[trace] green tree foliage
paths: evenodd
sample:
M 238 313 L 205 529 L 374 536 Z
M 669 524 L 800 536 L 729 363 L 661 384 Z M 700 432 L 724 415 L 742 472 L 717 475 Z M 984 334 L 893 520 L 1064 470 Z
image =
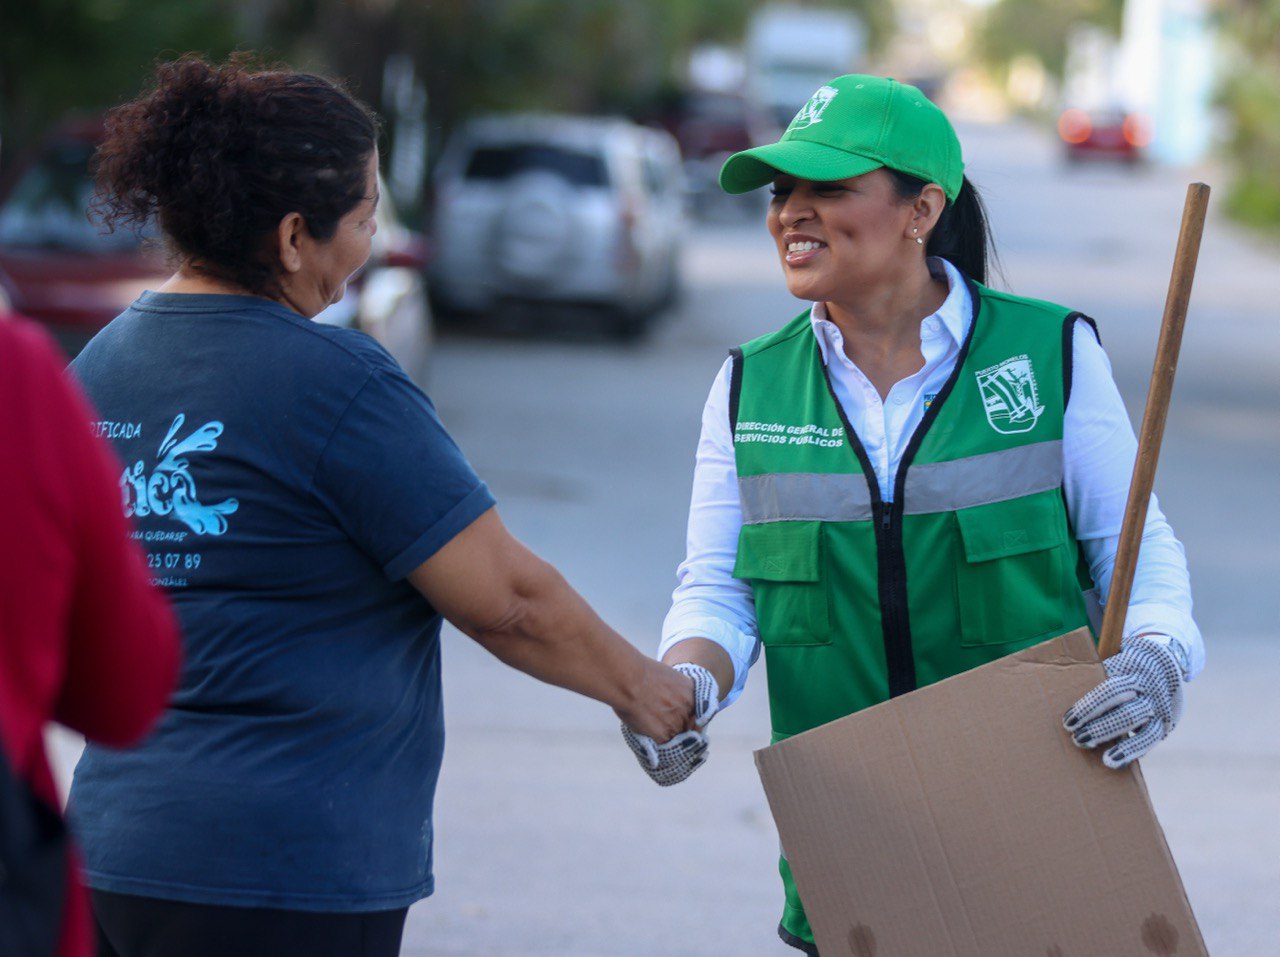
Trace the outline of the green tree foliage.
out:
M 700 42 L 740 43 L 751 13 L 768 0 L 257 0 L 261 39 L 296 65 L 327 69 L 344 79 L 353 91 L 394 122 L 383 94 L 383 65 L 392 54 L 409 57 L 425 87 L 430 158 L 458 122 L 479 112 L 529 110 L 594 113 L 615 112 L 642 118 L 656 115 L 678 85 L 685 56 Z M 862 13 L 873 45 L 890 30 L 893 20 L 892 0 L 813 0 L 812 6 L 842 6 Z
M 1231 55 L 1222 58 L 1231 66 L 1222 91 L 1222 102 L 1233 120 L 1227 154 L 1234 173 L 1226 199 L 1228 211 L 1242 222 L 1275 231 L 1280 230 L 1280 39 L 1280 0 L 1230 0 L 1221 4 L 1220 26 L 1234 48 Z
M 348 79 L 357 92 L 376 107 L 380 102 L 381 64 L 390 53 L 409 54 L 426 83 L 432 130 L 439 136 L 464 117 L 482 111 L 532 109 L 591 112 L 608 111 L 642 113 L 676 82 L 681 59 L 699 42 L 738 43 L 750 15 L 764 0 L 379 0 L 266 0 L 265 35 L 278 49 L 315 54 Z M 892 24 L 892 0 L 830 0 L 813 5 L 847 7 L 863 13 L 873 40 L 884 35 Z
M 1016 56 L 1029 55 L 1036 57 L 1053 76 L 1062 78 L 1066 52 L 1066 40 L 1072 26 L 1078 23 L 1094 23 L 1109 29 L 1118 34 L 1123 10 L 1123 0 L 1059 0 L 1049 3 L 1044 0 L 999 0 L 988 10 L 980 32 L 979 51 L 984 60 L 998 67 L 1007 66 Z
M 70 113 L 91 114 L 136 93 L 158 57 L 199 49 L 214 57 L 223 57 L 232 50 L 235 23 L 228 0 L 6 0 L 0 4 L 0 166 L 11 161 L 57 120 Z
M 481 111 L 534 109 L 650 115 L 678 83 L 684 58 L 698 42 L 739 43 L 751 13 L 768 0 L 0 0 L 0 133 L 4 138 L 3 163 L 66 111 L 96 112 L 137 92 L 157 59 L 192 50 L 220 59 L 235 46 L 263 51 L 269 59 L 338 76 L 372 107 L 386 113 L 384 66 L 391 55 L 409 58 L 425 87 L 429 138 L 434 147 L 461 119 Z M 893 26 L 893 0 L 809 0 L 811 6 L 842 6 L 862 13 L 873 47 Z

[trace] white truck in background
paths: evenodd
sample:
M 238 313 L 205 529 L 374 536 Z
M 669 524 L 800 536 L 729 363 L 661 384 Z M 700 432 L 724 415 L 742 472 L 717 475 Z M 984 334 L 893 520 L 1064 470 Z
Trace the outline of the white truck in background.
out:
M 744 46 L 747 97 L 766 112 L 780 128 L 785 128 L 796 113 L 822 84 L 836 76 L 859 71 L 866 47 L 865 27 L 857 13 L 847 9 L 786 4 L 770 4 L 761 8 L 750 19 Z

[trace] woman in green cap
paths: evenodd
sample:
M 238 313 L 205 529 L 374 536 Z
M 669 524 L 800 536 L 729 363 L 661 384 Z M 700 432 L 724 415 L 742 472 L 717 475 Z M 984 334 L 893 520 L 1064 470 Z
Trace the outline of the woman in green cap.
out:
M 798 113 L 778 142 L 734 154 L 721 170 L 721 186 L 732 194 L 772 185 L 767 221 L 790 293 L 810 306 L 780 329 L 736 348 L 716 379 L 704 412 L 689 521 L 688 549 L 658 652 L 665 662 L 697 665 L 714 677 L 722 707 L 734 701 L 764 646 L 774 742 L 1088 624 L 1085 590 L 1105 602 L 1136 449 L 1135 437 L 1090 319 L 1066 307 L 998 292 L 984 286 L 990 241 L 981 200 L 965 176 L 958 137 L 946 116 L 914 87 L 878 77 L 849 74 L 822 86 Z M 1108 679 L 1069 710 L 1063 722 L 1081 747 L 1107 746 L 1102 761 L 1114 769 L 1129 764 L 1169 733 L 1182 711 L 1182 685 L 1203 667 L 1203 643 L 1193 621 L 1184 552 L 1152 498 L 1120 654 L 1105 661 Z M 661 784 L 682 780 L 706 758 L 706 733 L 689 732 L 668 746 L 627 735 L 643 766 Z M 787 899 L 778 932 L 784 941 L 810 954 L 818 953 L 785 859 L 780 861 Z

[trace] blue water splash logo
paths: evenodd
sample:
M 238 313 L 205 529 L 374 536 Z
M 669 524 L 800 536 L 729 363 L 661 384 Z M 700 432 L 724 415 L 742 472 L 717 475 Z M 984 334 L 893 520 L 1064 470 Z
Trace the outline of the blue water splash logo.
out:
M 172 515 L 198 534 L 221 535 L 229 528 L 226 516 L 238 511 L 238 499 L 230 498 L 213 505 L 204 505 L 199 500 L 187 459 L 183 457 L 189 453 L 214 450 L 224 428 L 221 422 L 213 421 L 201 426 L 185 439 L 177 440 L 177 435 L 185 421 L 185 414 L 178 413 L 158 450 L 159 460 L 149 477 L 141 460 L 123 471 L 120 482 L 126 516 Z

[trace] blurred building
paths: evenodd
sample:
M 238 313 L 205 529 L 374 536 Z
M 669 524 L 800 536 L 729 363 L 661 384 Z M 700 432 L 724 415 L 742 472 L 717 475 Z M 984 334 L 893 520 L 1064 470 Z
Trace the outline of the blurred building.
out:
M 883 73 L 917 86 L 929 96 L 937 96 L 951 73 L 964 63 L 971 54 L 972 36 L 971 23 L 981 5 L 971 3 L 958 4 L 950 0 L 895 0 L 895 32 L 879 55 L 879 68 Z
M 824 82 L 834 77 L 863 69 L 866 46 L 866 29 L 861 17 L 851 9 L 832 6 L 803 6 L 798 4 L 772 3 L 755 10 L 749 21 L 744 44 L 747 94 L 754 104 L 769 113 L 780 128 L 785 128 L 795 114 Z
M 1118 65 L 1120 84 L 1129 108 L 1139 110 L 1152 119 L 1154 135 L 1149 154 L 1156 160 L 1171 164 L 1189 164 L 1204 158 L 1212 144 L 1212 96 L 1215 77 L 1215 43 L 1205 0 L 1126 0 Z

